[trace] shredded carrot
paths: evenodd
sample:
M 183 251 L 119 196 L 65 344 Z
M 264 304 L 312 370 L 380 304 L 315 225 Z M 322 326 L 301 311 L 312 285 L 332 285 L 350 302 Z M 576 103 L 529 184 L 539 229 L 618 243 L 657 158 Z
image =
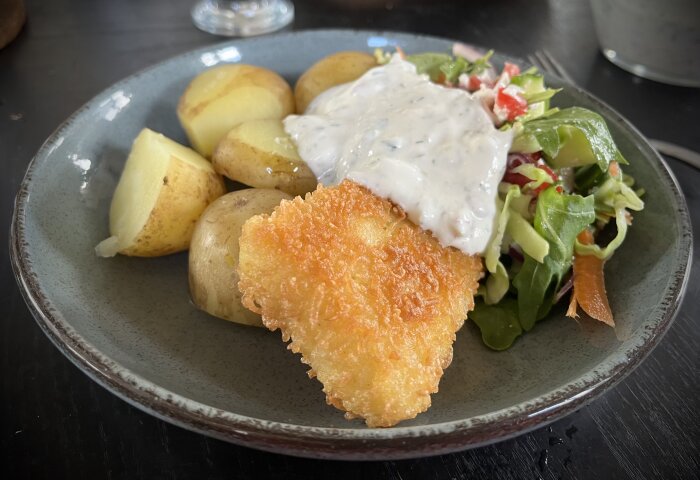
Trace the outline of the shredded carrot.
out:
M 593 255 L 575 255 L 573 265 L 573 291 L 567 315 L 574 318 L 577 316 L 576 311 L 579 305 L 584 312 L 593 318 L 614 327 L 613 316 L 608 301 L 605 289 L 603 267 L 604 261 Z M 594 242 L 593 236 L 589 230 L 585 230 L 578 235 L 579 242 L 583 244 L 590 244 Z
M 406 58 L 406 54 L 405 53 L 401 47 L 397 45 L 398 46 L 395 46 L 396 51 L 399 55 L 401 59 L 405 59 Z
M 569 306 L 565 315 L 571 318 L 578 318 L 578 315 L 579 316 L 577 312 L 578 304 L 576 298 L 576 296 L 574 292 L 572 292 Z
M 621 171 L 618 162 L 614 161 L 613 161 L 609 164 L 609 168 L 608 171 L 611 176 L 618 179 L 621 174 Z

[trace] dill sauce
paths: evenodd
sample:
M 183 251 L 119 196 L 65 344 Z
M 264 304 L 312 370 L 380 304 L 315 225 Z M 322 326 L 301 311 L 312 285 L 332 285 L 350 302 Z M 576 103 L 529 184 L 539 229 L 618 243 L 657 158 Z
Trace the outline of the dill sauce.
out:
M 297 145 L 299 154 L 323 185 L 334 185 L 347 178 L 364 186 L 377 195 L 388 199 L 400 206 L 414 223 L 433 233 L 443 246 L 453 246 L 470 255 L 484 252 L 492 233 L 496 211 L 497 187 L 504 174 L 507 156 L 512 140 L 512 133 L 498 131 L 479 100 L 463 90 L 443 87 L 430 81 L 427 75 L 418 75 L 414 65 L 395 55 L 388 64 L 371 69 L 356 81 L 335 87 L 318 96 L 303 115 L 290 115 L 284 121 L 285 129 Z

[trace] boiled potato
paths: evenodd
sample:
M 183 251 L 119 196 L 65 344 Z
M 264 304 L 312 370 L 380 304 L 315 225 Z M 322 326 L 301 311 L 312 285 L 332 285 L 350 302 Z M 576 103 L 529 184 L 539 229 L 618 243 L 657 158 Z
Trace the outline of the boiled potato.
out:
M 294 93 L 297 113 L 303 113 L 314 98 L 324 91 L 334 86 L 352 81 L 358 78 L 371 68 L 377 66 L 375 58 L 367 53 L 355 51 L 345 51 L 330 55 L 322 59 L 309 68 L 298 80 L 295 86 Z
M 280 119 L 294 111 L 294 98 L 290 87 L 284 79 L 273 71 L 257 66 L 238 64 L 228 64 L 209 69 L 198 76 L 190 83 L 179 102 L 177 114 L 193 148 L 209 159 L 220 140 L 235 126 L 247 120 L 274 118 Z
M 196 222 L 200 215 L 211 202 L 225 193 L 223 178 L 215 172 L 210 163 L 194 151 L 175 142 L 145 127 L 135 140 L 114 194 L 110 209 L 110 237 L 97 245 L 96 251 L 99 256 L 109 257 L 119 253 L 126 255 L 148 257 L 166 255 L 187 249 Z
M 282 200 L 292 198 L 283 192 L 267 189 L 246 189 L 229 193 L 214 201 L 205 211 L 197 223 L 192 238 L 189 254 L 189 280 L 191 297 L 197 307 L 216 317 L 247 325 L 262 326 L 261 317 L 243 307 L 240 301 L 241 295 L 238 289 L 238 275 L 236 269 L 238 264 L 239 248 L 239 238 L 243 225 L 250 217 L 263 213 L 270 213 Z
M 286 132 L 280 120 L 258 120 L 243 123 L 231 130 L 221 141 L 213 154 L 212 161 L 215 171 L 231 179 L 253 187 L 278 189 L 294 196 L 299 195 L 315 190 L 317 183 L 316 177 L 299 155 L 293 142 Z

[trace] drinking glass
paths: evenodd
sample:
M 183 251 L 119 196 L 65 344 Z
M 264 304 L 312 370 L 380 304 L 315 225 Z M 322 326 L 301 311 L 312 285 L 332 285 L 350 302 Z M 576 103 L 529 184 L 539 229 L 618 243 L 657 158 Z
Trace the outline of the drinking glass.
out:
M 211 0 L 200 0 L 194 6 L 191 13 L 195 25 L 201 30 L 218 35 L 233 36 L 252 36 L 267 33 L 278 30 L 289 24 L 294 19 L 294 6 L 290 0 L 241 0 L 233 1 Z
M 601 50 L 610 61 L 624 69 L 642 77 L 666 83 L 678 85 L 700 87 L 700 0 L 591 0 L 592 9 Z

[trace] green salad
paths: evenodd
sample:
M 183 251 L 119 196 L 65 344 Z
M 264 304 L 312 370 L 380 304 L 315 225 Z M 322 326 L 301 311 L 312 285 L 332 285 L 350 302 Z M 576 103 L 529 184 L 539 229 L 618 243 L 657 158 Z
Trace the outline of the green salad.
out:
M 634 189 L 634 179 L 621 170 L 628 163 L 616 146 L 603 118 L 597 113 L 581 107 L 558 108 L 550 106 L 550 100 L 559 90 L 546 87 L 543 75 L 533 68 L 522 71 L 517 65 L 506 62 L 500 72 L 491 64 L 492 51 L 483 55 L 464 45 L 456 44 L 451 54 L 440 53 L 400 54 L 435 82 L 450 87 L 464 89 L 482 102 L 497 128 L 513 131 L 513 139 L 504 176 L 499 186 L 498 211 L 493 234 L 484 255 L 486 275 L 480 285 L 476 306 L 470 317 L 480 329 L 484 343 L 494 350 L 508 349 L 518 337 L 534 328 L 537 322 L 546 317 L 554 305 L 567 298 L 569 302 L 568 316 L 576 317 L 579 306 L 589 316 L 612 326 L 614 322 L 605 291 L 603 265 L 622 244 L 632 220 L 631 211 L 643 210 L 643 189 Z M 381 64 L 389 60 L 389 54 L 379 50 L 374 53 Z

